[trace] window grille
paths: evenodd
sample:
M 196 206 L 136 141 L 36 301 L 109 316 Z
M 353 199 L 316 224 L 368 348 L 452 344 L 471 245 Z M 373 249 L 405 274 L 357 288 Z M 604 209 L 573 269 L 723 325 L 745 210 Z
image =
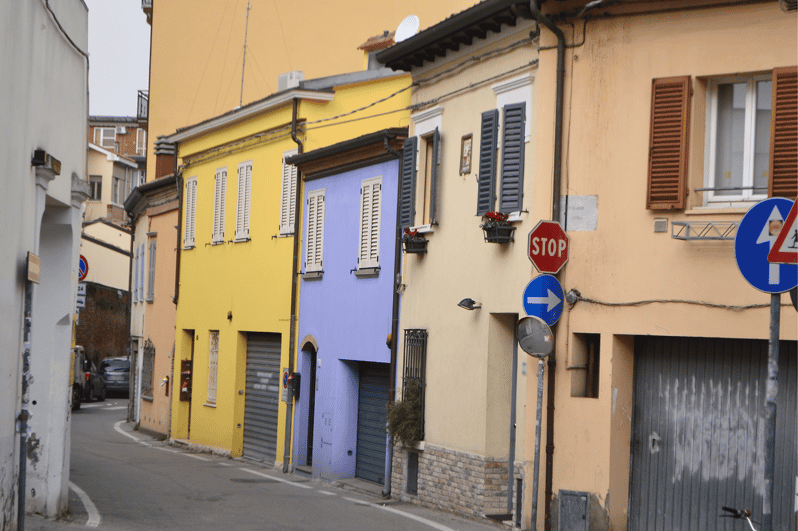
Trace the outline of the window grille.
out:
M 148 339 L 145 343 L 144 348 L 144 354 L 142 362 L 142 368 L 141 391 L 143 397 L 152 399 L 153 393 L 153 376 L 154 370 L 155 348 L 152 342 Z
M 410 383 L 414 381 L 420 384 L 421 396 L 421 413 L 420 440 L 424 440 L 424 423 L 425 400 L 425 374 L 427 343 L 428 332 L 423 329 L 406 329 L 405 332 L 402 400 L 404 400 Z

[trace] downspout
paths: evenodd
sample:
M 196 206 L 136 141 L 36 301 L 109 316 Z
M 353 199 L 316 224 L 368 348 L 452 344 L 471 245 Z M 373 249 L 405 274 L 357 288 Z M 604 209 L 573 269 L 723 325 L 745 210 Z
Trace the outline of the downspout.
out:
M 553 174 L 552 209 L 552 221 L 558 221 L 560 217 L 560 197 L 562 154 L 563 102 L 565 63 L 565 37 L 562 31 L 550 20 L 540 12 L 538 0 L 530 0 L 530 10 L 534 18 L 553 33 L 557 38 L 557 59 L 554 150 Z M 548 364 L 549 368 L 548 380 L 547 409 L 546 469 L 545 488 L 545 507 L 544 530 L 551 531 L 551 512 L 550 508 L 552 499 L 554 438 L 554 409 L 556 356 L 549 356 Z
M 301 191 L 302 177 L 297 171 L 295 198 L 293 256 L 291 286 L 291 304 L 288 370 L 289 374 L 293 373 L 294 369 L 295 344 L 297 340 L 297 302 L 300 240 L 299 233 L 301 204 L 302 200 Z M 283 473 L 289 473 L 289 457 L 291 444 L 291 433 L 293 409 L 293 394 L 286 403 L 286 416 L 284 450 Z M 291 130 L 291 137 L 298 147 L 298 154 L 303 153 L 303 143 L 297 136 L 298 97 L 293 99 Z
M 182 230 L 183 200 L 183 187 L 182 172 L 179 172 L 178 161 L 178 143 L 174 142 L 174 155 L 173 170 L 178 196 L 178 219 L 176 240 L 176 247 L 177 251 L 176 255 L 175 274 L 175 284 L 173 302 L 177 307 L 179 297 L 180 279 L 181 257 L 183 245 L 180 241 Z
M 397 190 L 396 231 L 394 255 L 394 273 L 393 280 L 391 340 L 390 345 L 390 375 L 389 404 L 395 403 L 398 332 L 400 297 L 398 287 L 400 283 L 402 253 L 401 248 L 400 207 L 399 203 L 401 195 L 401 181 L 402 169 L 400 162 L 398 168 Z M 386 429 L 387 439 L 385 474 L 385 480 L 382 492 L 383 497 L 387 498 L 391 497 L 392 466 L 394 437 L 390 432 Z M 401 153 L 390 146 L 390 140 L 386 137 L 384 141 L 384 149 L 401 161 Z

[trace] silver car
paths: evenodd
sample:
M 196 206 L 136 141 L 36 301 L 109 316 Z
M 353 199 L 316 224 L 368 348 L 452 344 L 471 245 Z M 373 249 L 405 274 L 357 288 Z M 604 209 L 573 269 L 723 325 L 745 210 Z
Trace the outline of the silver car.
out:
M 112 393 L 118 393 L 126 396 L 129 394 L 130 362 L 127 358 L 118 357 L 116 358 L 105 358 L 100 362 L 99 371 L 104 381 L 107 392 Z

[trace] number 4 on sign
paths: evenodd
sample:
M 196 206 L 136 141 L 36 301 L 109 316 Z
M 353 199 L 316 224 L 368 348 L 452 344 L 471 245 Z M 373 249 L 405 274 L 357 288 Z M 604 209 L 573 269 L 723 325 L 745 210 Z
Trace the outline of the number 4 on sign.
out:
M 784 223 L 783 227 L 774 240 L 773 245 L 768 255 L 768 261 L 772 263 L 793 264 L 798 264 L 798 201 L 795 201 Z

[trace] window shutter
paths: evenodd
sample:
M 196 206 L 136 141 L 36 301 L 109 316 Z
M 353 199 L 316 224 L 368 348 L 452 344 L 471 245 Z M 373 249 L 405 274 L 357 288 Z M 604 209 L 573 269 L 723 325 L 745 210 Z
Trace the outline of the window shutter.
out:
M 224 240 L 224 221 L 225 213 L 226 179 L 226 169 L 217 170 L 215 182 L 214 220 L 213 234 L 212 243 L 222 243 Z
M 410 227 L 413 223 L 415 214 L 414 208 L 417 149 L 418 140 L 415 136 L 406 139 L 404 142 L 402 156 L 401 181 L 399 206 L 400 214 L 400 228 Z
M 769 181 L 768 195 L 789 198 L 795 200 L 798 192 L 798 67 L 787 67 L 773 69 L 773 87 L 771 125 Z
M 369 256 L 368 256 L 370 267 L 379 267 L 379 244 L 380 226 L 381 204 L 381 182 L 372 183 L 372 194 L 370 218 L 369 229 Z
M 138 297 L 141 301 L 144 297 L 144 276 L 145 254 L 145 245 L 141 243 L 140 249 L 139 272 L 139 290 Z
M 133 298 L 134 302 L 137 302 L 138 284 L 138 273 L 139 253 L 137 248 L 135 251 L 134 263 L 134 267 L 133 282 L 134 283 L 133 290 Z
M 292 150 L 284 153 L 282 167 L 280 222 L 279 233 L 283 235 L 294 234 L 294 222 L 296 198 L 297 168 L 285 162 L 286 157 L 296 154 L 298 150 Z
M 196 208 L 196 200 L 197 182 L 196 177 L 187 181 L 186 188 L 186 201 L 184 239 L 184 248 L 192 248 L 195 244 L 195 230 Z
M 685 208 L 689 136 L 691 81 L 690 75 L 682 77 L 653 79 L 652 87 L 651 125 L 647 197 L 646 208 L 650 210 L 681 209 Z
M 493 210 L 495 198 L 495 180 L 496 154 L 498 134 L 498 122 L 499 114 L 497 108 L 482 113 L 479 159 L 478 180 L 477 216 Z
M 526 104 L 523 102 L 504 106 L 504 113 L 501 170 L 501 190 L 499 206 L 499 210 L 504 213 L 514 212 L 522 210 L 523 190 L 524 155 L 524 129 Z
M 437 200 L 438 178 L 438 167 L 440 144 L 440 133 L 438 128 L 436 127 L 433 134 L 433 140 L 431 174 L 430 178 L 431 182 L 430 205 L 430 224 L 437 224 Z
M 308 218 L 307 229 L 306 272 L 319 271 L 323 271 L 323 241 L 325 198 L 325 190 L 314 190 L 308 194 Z
M 380 222 L 381 190 L 381 178 L 371 178 L 363 181 L 361 185 L 361 211 L 358 264 L 358 269 L 379 267 L 379 244 Z
M 244 240 L 249 239 L 249 223 L 250 211 L 251 189 L 251 181 L 252 167 L 251 163 L 239 165 L 238 186 L 237 217 L 236 222 L 236 231 L 235 240 Z
M 147 300 L 151 301 L 154 300 L 154 289 L 155 275 L 156 253 L 156 244 L 157 240 L 153 238 L 150 242 L 149 249 L 149 260 L 148 283 Z

